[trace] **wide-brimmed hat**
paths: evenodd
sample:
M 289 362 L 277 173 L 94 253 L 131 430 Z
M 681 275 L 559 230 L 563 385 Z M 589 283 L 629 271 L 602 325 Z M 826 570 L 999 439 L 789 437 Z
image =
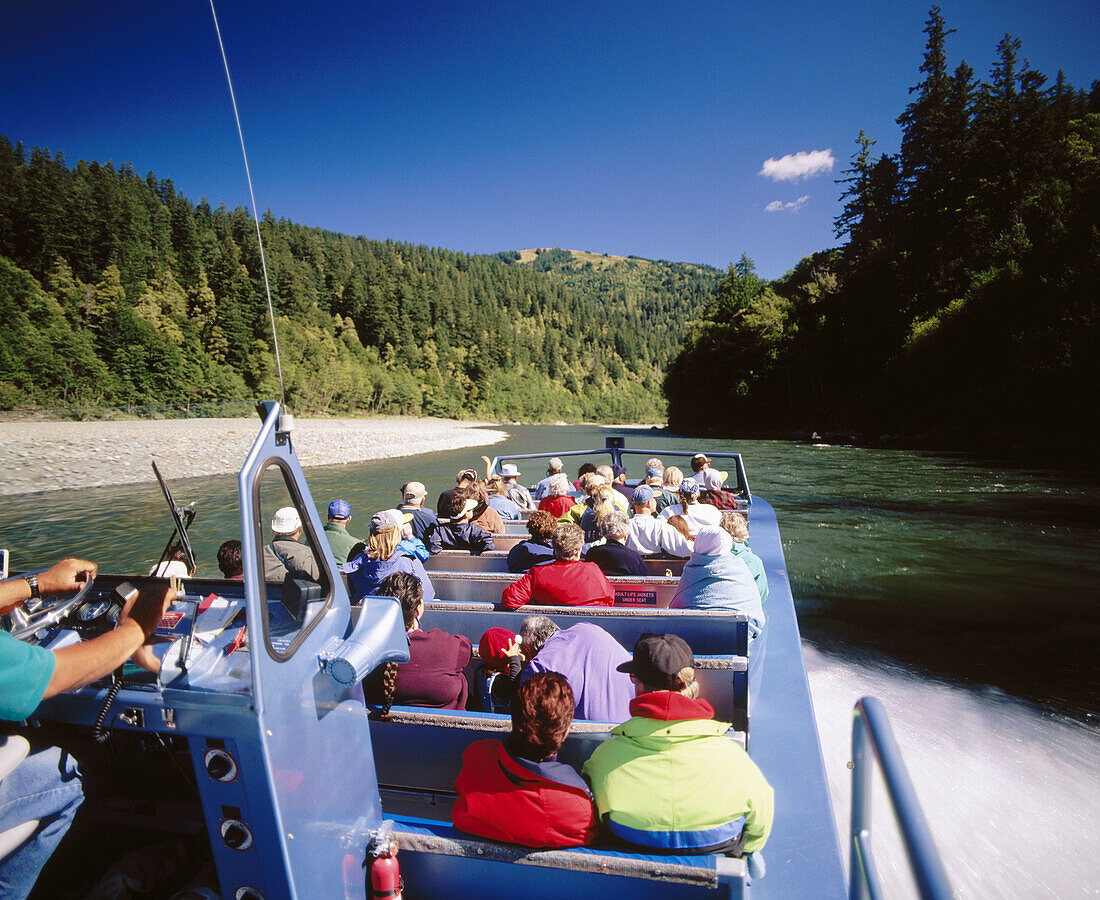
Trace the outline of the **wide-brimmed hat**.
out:
M 518 468 L 515 464 L 506 463 L 501 465 L 500 470 L 501 476 L 505 478 L 517 477 L 521 474 Z
M 676 634 L 665 634 L 643 633 L 634 646 L 632 659 L 617 666 L 617 671 L 634 675 L 636 679 L 647 686 L 662 689 L 672 689 L 681 670 L 693 665 L 693 654 L 689 644 Z
M 276 511 L 271 521 L 271 530 L 277 534 L 291 534 L 298 530 L 302 525 L 300 515 L 295 507 L 283 507 Z

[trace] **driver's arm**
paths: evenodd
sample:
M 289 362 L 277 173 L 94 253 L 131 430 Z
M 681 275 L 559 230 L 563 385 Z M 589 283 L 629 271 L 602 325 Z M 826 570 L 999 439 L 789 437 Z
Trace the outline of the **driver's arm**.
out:
M 146 587 L 122 609 L 118 617 L 115 629 L 91 640 L 54 650 L 55 663 L 54 670 L 44 694 L 45 698 L 81 687 L 106 675 L 120 666 L 142 646 L 158 625 L 174 595 L 170 587 Z
M 67 558 L 60 561 L 45 571 L 37 575 L 37 580 L 40 594 L 44 596 L 78 590 L 89 580 L 94 578 L 97 572 L 96 564 L 83 559 Z M 32 596 L 29 582 L 21 576 L 0 582 L 0 613 L 4 613 L 26 601 Z

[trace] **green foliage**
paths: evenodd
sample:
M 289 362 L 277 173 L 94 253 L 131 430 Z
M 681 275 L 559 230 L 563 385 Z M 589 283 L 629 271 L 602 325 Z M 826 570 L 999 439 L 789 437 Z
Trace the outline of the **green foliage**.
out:
M 965 61 L 949 71 L 946 44 L 949 31 L 938 8 L 932 7 L 925 30 L 929 39 L 911 100 L 897 120 L 903 131 L 898 154 L 873 156 L 874 142 L 861 131 L 852 160 L 842 179 L 844 208 L 836 223 L 836 235 L 849 238 L 843 249 L 814 255 L 771 286 L 758 282 L 745 260 L 732 270 L 695 324 L 665 381 L 672 425 L 740 431 L 781 428 L 937 434 L 948 443 L 1053 448 L 1061 454 L 1077 441 L 1077 422 L 1096 419 L 1095 389 L 1100 367 L 1097 319 L 1100 271 L 1100 82 L 1086 92 L 1073 89 L 1061 72 L 1052 87 L 1023 60 L 1020 41 L 1008 35 L 1000 42 L 988 82 L 977 83 Z M 700 410 L 701 384 L 718 402 Z
M 301 226 L 268 214 L 261 219 L 287 402 L 298 413 L 363 411 L 540 420 L 619 417 L 625 421 L 662 419 L 655 390 L 685 323 L 718 283 L 716 270 L 602 257 L 599 272 L 565 275 L 576 263 L 570 250 L 542 251 L 534 268 L 514 250 L 484 257 L 389 241 L 372 241 Z M 69 169 L 61 155 L 37 148 L 28 153 L 0 137 L 0 303 L 10 324 L 0 370 L 0 405 L 232 400 L 279 395 L 280 387 L 254 221 L 245 210 L 193 204 L 152 173 L 140 179 L 130 166 L 81 162 Z

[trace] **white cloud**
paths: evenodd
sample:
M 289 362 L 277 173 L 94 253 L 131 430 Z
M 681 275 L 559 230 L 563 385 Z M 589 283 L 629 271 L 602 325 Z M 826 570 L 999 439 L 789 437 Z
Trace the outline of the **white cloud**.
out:
M 770 158 L 766 160 L 758 174 L 776 181 L 790 181 L 795 182 L 817 176 L 831 171 L 836 161 L 829 148 L 824 150 L 800 151 L 794 154 L 788 154 L 778 159 Z
M 766 213 L 785 211 L 796 212 L 806 205 L 810 199 L 810 195 L 804 195 L 796 200 L 784 203 L 784 202 L 777 200 L 769 203 L 763 208 Z

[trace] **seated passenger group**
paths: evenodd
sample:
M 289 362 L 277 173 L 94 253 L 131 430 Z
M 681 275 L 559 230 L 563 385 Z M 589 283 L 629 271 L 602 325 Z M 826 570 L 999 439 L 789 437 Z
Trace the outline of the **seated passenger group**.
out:
M 562 630 L 546 615 L 528 615 L 518 635 L 499 627 L 488 629 L 479 642 L 476 660 L 470 638 L 420 626 L 426 604 L 435 594 L 422 561 L 446 548 L 480 554 L 494 549 L 493 531 L 526 514 L 529 537 L 507 552 L 508 570 L 521 576 L 503 589 L 501 605 L 512 610 L 528 605 L 612 606 L 615 592 L 606 575 L 646 576 L 645 556 L 657 555 L 687 558 L 672 606 L 745 611 L 752 642 L 763 634 L 767 579 L 760 561 L 747 546 L 747 521 L 723 495 L 722 477 L 700 453 L 692 461 L 692 478 L 651 458 L 637 487 L 625 485 L 625 470 L 586 464 L 571 486 L 559 459 L 550 460 L 546 477 L 530 491 L 518 484 L 516 466 L 501 466 L 501 477 L 480 481 L 474 469 L 459 471 L 455 487 L 439 494 L 436 514 L 423 506 L 427 491 L 420 481 L 402 485 L 402 506 L 373 515 L 368 545 L 353 548 L 344 570 L 353 598 L 377 593 L 399 599 L 409 640 L 410 662 L 381 666 L 365 683 L 368 697 L 388 716 L 391 704 L 512 712 L 512 733 L 505 741 L 481 740 L 466 748 L 456 785 L 455 826 L 470 833 L 533 847 L 573 847 L 606 839 L 661 852 L 752 852 L 762 847 L 771 826 L 772 792 L 759 770 L 698 693 L 690 647 L 677 635 L 643 635 L 630 655 L 607 631 L 587 621 Z M 574 719 L 619 723 L 579 772 L 556 758 Z M 347 501 L 334 501 L 328 509 L 336 537 L 351 519 Z M 475 684 L 466 682 L 470 664 L 478 663 Z

